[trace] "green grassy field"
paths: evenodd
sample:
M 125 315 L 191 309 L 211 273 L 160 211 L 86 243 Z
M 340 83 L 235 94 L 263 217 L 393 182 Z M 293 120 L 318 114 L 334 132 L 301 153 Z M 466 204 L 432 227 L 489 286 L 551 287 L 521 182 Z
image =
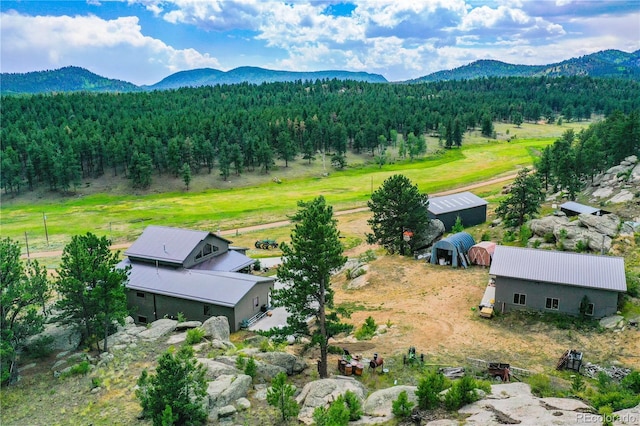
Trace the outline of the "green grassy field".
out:
M 531 165 L 536 154 L 562 134 L 568 126 L 525 125 L 517 129 L 512 127 L 512 134 L 517 130 L 522 136 L 511 142 L 496 140 L 490 141 L 470 134 L 468 142 L 460 149 L 447 150 L 415 161 L 390 159 L 390 163 L 380 168 L 371 161 L 355 162 L 342 171 L 331 170 L 326 176 L 314 169 L 305 173 L 304 169 L 281 179 L 281 183 L 274 183 L 268 175 L 248 186 L 239 177 L 232 188 L 153 193 L 130 195 L 103 193 L 79 193 L 74 196 L 11 200 L 4 196 L 1 210 L 2 235 L 24 242 L 26 232 L 31 251 L 61 250 L 70 240 L 71 236 L 91 232 L 109 237 L 114 243 L 132 241 L 150 224 L 200 229 L 223 230 L 283 220 L 297 209 L 297 200 L 308 200 L 322 194 L 336 211 L 365 206 L 372 190 L 377 189 L 387 177 L 397 173 L 404 174 L 424 192 L 431 193 L 463 186 L 516 172 L 519 168 Z M 527 133 L 536 134 L 537 138 L 525 138 Z M 49 243 L 45 237 L 45 216 Z M 438 142 L 430 140 L 430 148 Z M 539 137 L 543 129 L 545 136 Z

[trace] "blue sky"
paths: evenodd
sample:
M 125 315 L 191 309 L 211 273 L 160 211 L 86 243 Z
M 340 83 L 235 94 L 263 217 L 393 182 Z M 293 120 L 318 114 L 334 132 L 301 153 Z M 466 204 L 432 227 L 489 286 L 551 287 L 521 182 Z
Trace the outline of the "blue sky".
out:
M 199 68 L 215 68 L 225 71 L 241 66 L 257 66 L 277 70 L 312 71 L 333 69 L 379 73 L 391 81 L 401 81 L 460 66 L 479 59 L 494 59 L 517 64 L 546 64 L 607 49 L 617 49 L 630 52 L 640 49 L 640 0 L 493 0 L 397 0 L 313 1 L 291 0 L 286 2 L 266 0 L 99 0 L 79 1 L 1 0 L 0 5 L 0 72 L 25 72 L 59 68 L 70 65 L 83 67 L 100 75 L 140 84 L 152 84 L 177 71 Z

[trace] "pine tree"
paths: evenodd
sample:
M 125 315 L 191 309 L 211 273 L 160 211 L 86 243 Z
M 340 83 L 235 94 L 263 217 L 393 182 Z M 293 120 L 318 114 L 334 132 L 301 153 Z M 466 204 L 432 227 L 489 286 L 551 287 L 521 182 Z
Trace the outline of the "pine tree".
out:
M 343 256 L 343 248 L 340 242 L 336 219 L 334 219 L 332 207 L 326 204 L 324 197 L 320 196 L 309 202 L 298 202 L 300 209 L 292 218 L 295 223 L 295 227 L 291 235 L 291 245 L 284 243 L 280 246 L 283 254 L 283 261 L 277 272 L 278 280 L 289 284 L 281 289 L 274 290 L 272 296 L 274 305 L 286 307 L 291 314 L 287 319 L 287 326 L 274 331 L 284 335 L 297 334 L 311 336 L 311 341 L 320 346 L 320 377 L 327 378 L 327 357 L 328 339 L 338 333 L 350 330 L 351 326 L 341 323 L 336 312 L 332 312 L 334 292 L 331 288 L 331 274 L 345 264 L 347 258 Z M 314 321 L 311 329 L 308 322 L 311 317 Z
M 543 197 L 538 177 L 533 174 L 529 174 L 529 168 L 522 168 L 518 174 L 512 186 L 508 196 L 500 203 L 496 210 L 496 214 L 504 220 L 507 225 L 514 227 L 520 227 L 529 219 L 533 217 L 539 210 Z
M 367 235 L 369 244 L 378 243 L 392 253 L 397 252 L 408 255 L 419 241 L 418 237 L 424 233 L 428 226 L 430 221 L 427 210 L 428 204 L 428 197 L 418 191 L 417 186 L 413 185 L 409 179 L 403 175 L 394 175 L 384 181 L 381 187 L 373 193 L 368 205 L 374 216 L 368 221 L 373 233 Z M 404 240 L 404 232 L 413 232 L 413 237 L 408 242 Z
M 267 389 L 267 401 L 269 405 L 277 408 L 280 412 L 282 417 L 282 421 L 285 422 L 289 419 L 297 416 L 299 412 L 300 408 L 293 396 L 295 392 L 295 388 L 286 382 L 287 378 L 286 373 L 280 371 L 273 379 L 271 383 L 271 387 Z
M 162 426 L 169 416 L 174 419 L 174 424 L 184 425 L 188 424 L 192 425 L 205 424 L 208 414 L 203 403 L 207 394 L 206 368 L 196 360 L 192 346 L 183 345 L 176 351 L 173 346 L 160 356 L 155 373 L 150 374 L 147 370 L 143 371 L 137 382 L 138 388 L 135 393 L 141 404 L 144 416 L 152 419 L 154 426 Z

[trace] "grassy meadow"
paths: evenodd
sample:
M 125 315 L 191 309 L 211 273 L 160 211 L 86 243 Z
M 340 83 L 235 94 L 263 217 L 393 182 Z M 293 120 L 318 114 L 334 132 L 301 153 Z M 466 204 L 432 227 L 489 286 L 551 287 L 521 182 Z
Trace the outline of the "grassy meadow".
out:
M 92 232 L 99 236 L 105 235 L 115 243 L 131 242 L 150 224 L 182 227 L 195 229 L 226 230 L 283 220 L 297 209 L 297 200 L 309 200 L 322 193 L 336 211 L 365 206 L 372 190 L 377 189 L 387 177 L 397 173 L 404 174 L 424 192 L 433 193 L 512 174 L 522 167 L 530 166 L 541 149 L 555 141 L 570 125 L 523 124 L 520 128 L 504 124 L 496 124 L 498 139 L 488 140 L 477 132 L 466 133 L 462 148 L 449 150 L 438 149 L 438 141 L 428 137 L 429 152 L 422 160 L 395 159 L 393 149 L 388 150 L 388 163 L 380 167 L 371 156 L 360 156 L 353 161 L 350 157 L 348 167 L 339 172 L 328 166 L 326 174 L 319 158 L 309 166 L 305 160 L 298 160 L 286 169 L 281 166 L 267 175 L 256 172 L 232 178 L 230 182 L 220 185 L 220 178 L 213 173 L 195 178 L 191 190 L 171 190 L 171 185 L 162 186 L 168 192 L 161 192 L 156 184 L 150 191 L 127 194 L 126 188 L 122 191 L 78 189 L 75 194 L 64 197 L 47 192 L 36 197 L 3 198 L 0 210 L 2 234 L 21 242 L 26 253 L 25 232 L 31 252 L 61 250 L 74 235 Z M 205 181 L 219 180 L 215 188 L 205 188 Z M 576 131 L 589 124 L 584 123 L 569 123 Z M 515 138 L 510 142 L 504 140 L 506 135 Z

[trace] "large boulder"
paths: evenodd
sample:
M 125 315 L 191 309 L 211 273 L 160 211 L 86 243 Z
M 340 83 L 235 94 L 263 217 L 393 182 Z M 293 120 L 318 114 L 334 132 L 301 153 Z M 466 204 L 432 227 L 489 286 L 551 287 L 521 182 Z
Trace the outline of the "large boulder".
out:
M 401 385 L 379 390 L 368 396 L 364 404 L 363 408 L 365 415 L 380 417 L 393 417 L 392 410 L 392 402 L 397 399 L 399 394 L 403 391 L 407 391 L 408 398 L 415 406 L 417 403 L 417 397 L 415 393 L 417 386 L 411 386 Z
M 223 342 L 229 342 L 230 334 L 230 330 L 228 318 L 224 316 L 219 316 L 215 317 L 212 317 L 206 320 L 202 325 L 202 327 L 205 331 L 205 337 L 209 338 L 213 340 L 219 340 Z
M 620 218 L 614 214 L 610 214 L 599 216 L 587 214 L 579 214 L 578 219 L 583 226 L 589 229 L 606 235 L 612 238 L 618 234 L 620 225 Z
M 445 227 L 442 221 L 438 219 L 430 220 L 428 227 L 420 236 L 416 236 L 417 241 L 413 244 L 417 251 L 431 246 L 444 235 L 445 231 Z
M 317 380 L 306 384 L 296 399 L 301 408 L 298 419 L 305 424 L 313 424 L 312 418 L 314 410 L 318 407 L 325 407 L 331 404 L 338 396 L 351 390 L 362 402 L 366 393 L 365 387 L 359 382 L 351 377 L 338 376 L 333 378 Z
M 159 338 L 167 335 L 173 332 L 178 322 L 176 320 L 166 319 L 160 319 L 151 323 L 149 327 L 145 330 L 139 333 L 138 336 L 143 339 L 151 340 L 155 340 Z
M 219 409 L 227 405 L 231 405 L 241 398 L 246 397 L 249 390 L 252 384 L 252 379 L 249 375 L 239 374 L 237 375 L 221 375 L 214 381 L 208 383 L 207 393 L 209 398 L 209 409 L 214 410 Z
M 236 375 L 242 373 L 235 367 L 212 359 L 206 358 L 197 358 L 198 362 L 205 366 L 207 371 L 206 378 L 210 380 L 214 380 L 223 375 Z
M 77 349 L 81 340 L 81 335 L 76 326 L 64 325 L 57 323 L 50 323 L 45 325 L 44 331 L 27 339 L 26 346 L 42 337 L 52 337 L 53 341 L 50 347 L 54 350 L 69 351 Z
M 549 216 L 538 219 L 534 219 L 530 221 L 530 228 L 533 234 L 541 237 L 545 237 L 545 235 L 553 233 L 556 226 L 560 225 L 564 225 L 570 222 L 566 215 L 560 216 L 553 216 Z
M 288 353 L 280 352 L 257 352 L 254 356 L 265 363 L 270 364 L 284 368 L 288 375 L 300 373 L 308 366 L 304 360 L 304 359 Z

